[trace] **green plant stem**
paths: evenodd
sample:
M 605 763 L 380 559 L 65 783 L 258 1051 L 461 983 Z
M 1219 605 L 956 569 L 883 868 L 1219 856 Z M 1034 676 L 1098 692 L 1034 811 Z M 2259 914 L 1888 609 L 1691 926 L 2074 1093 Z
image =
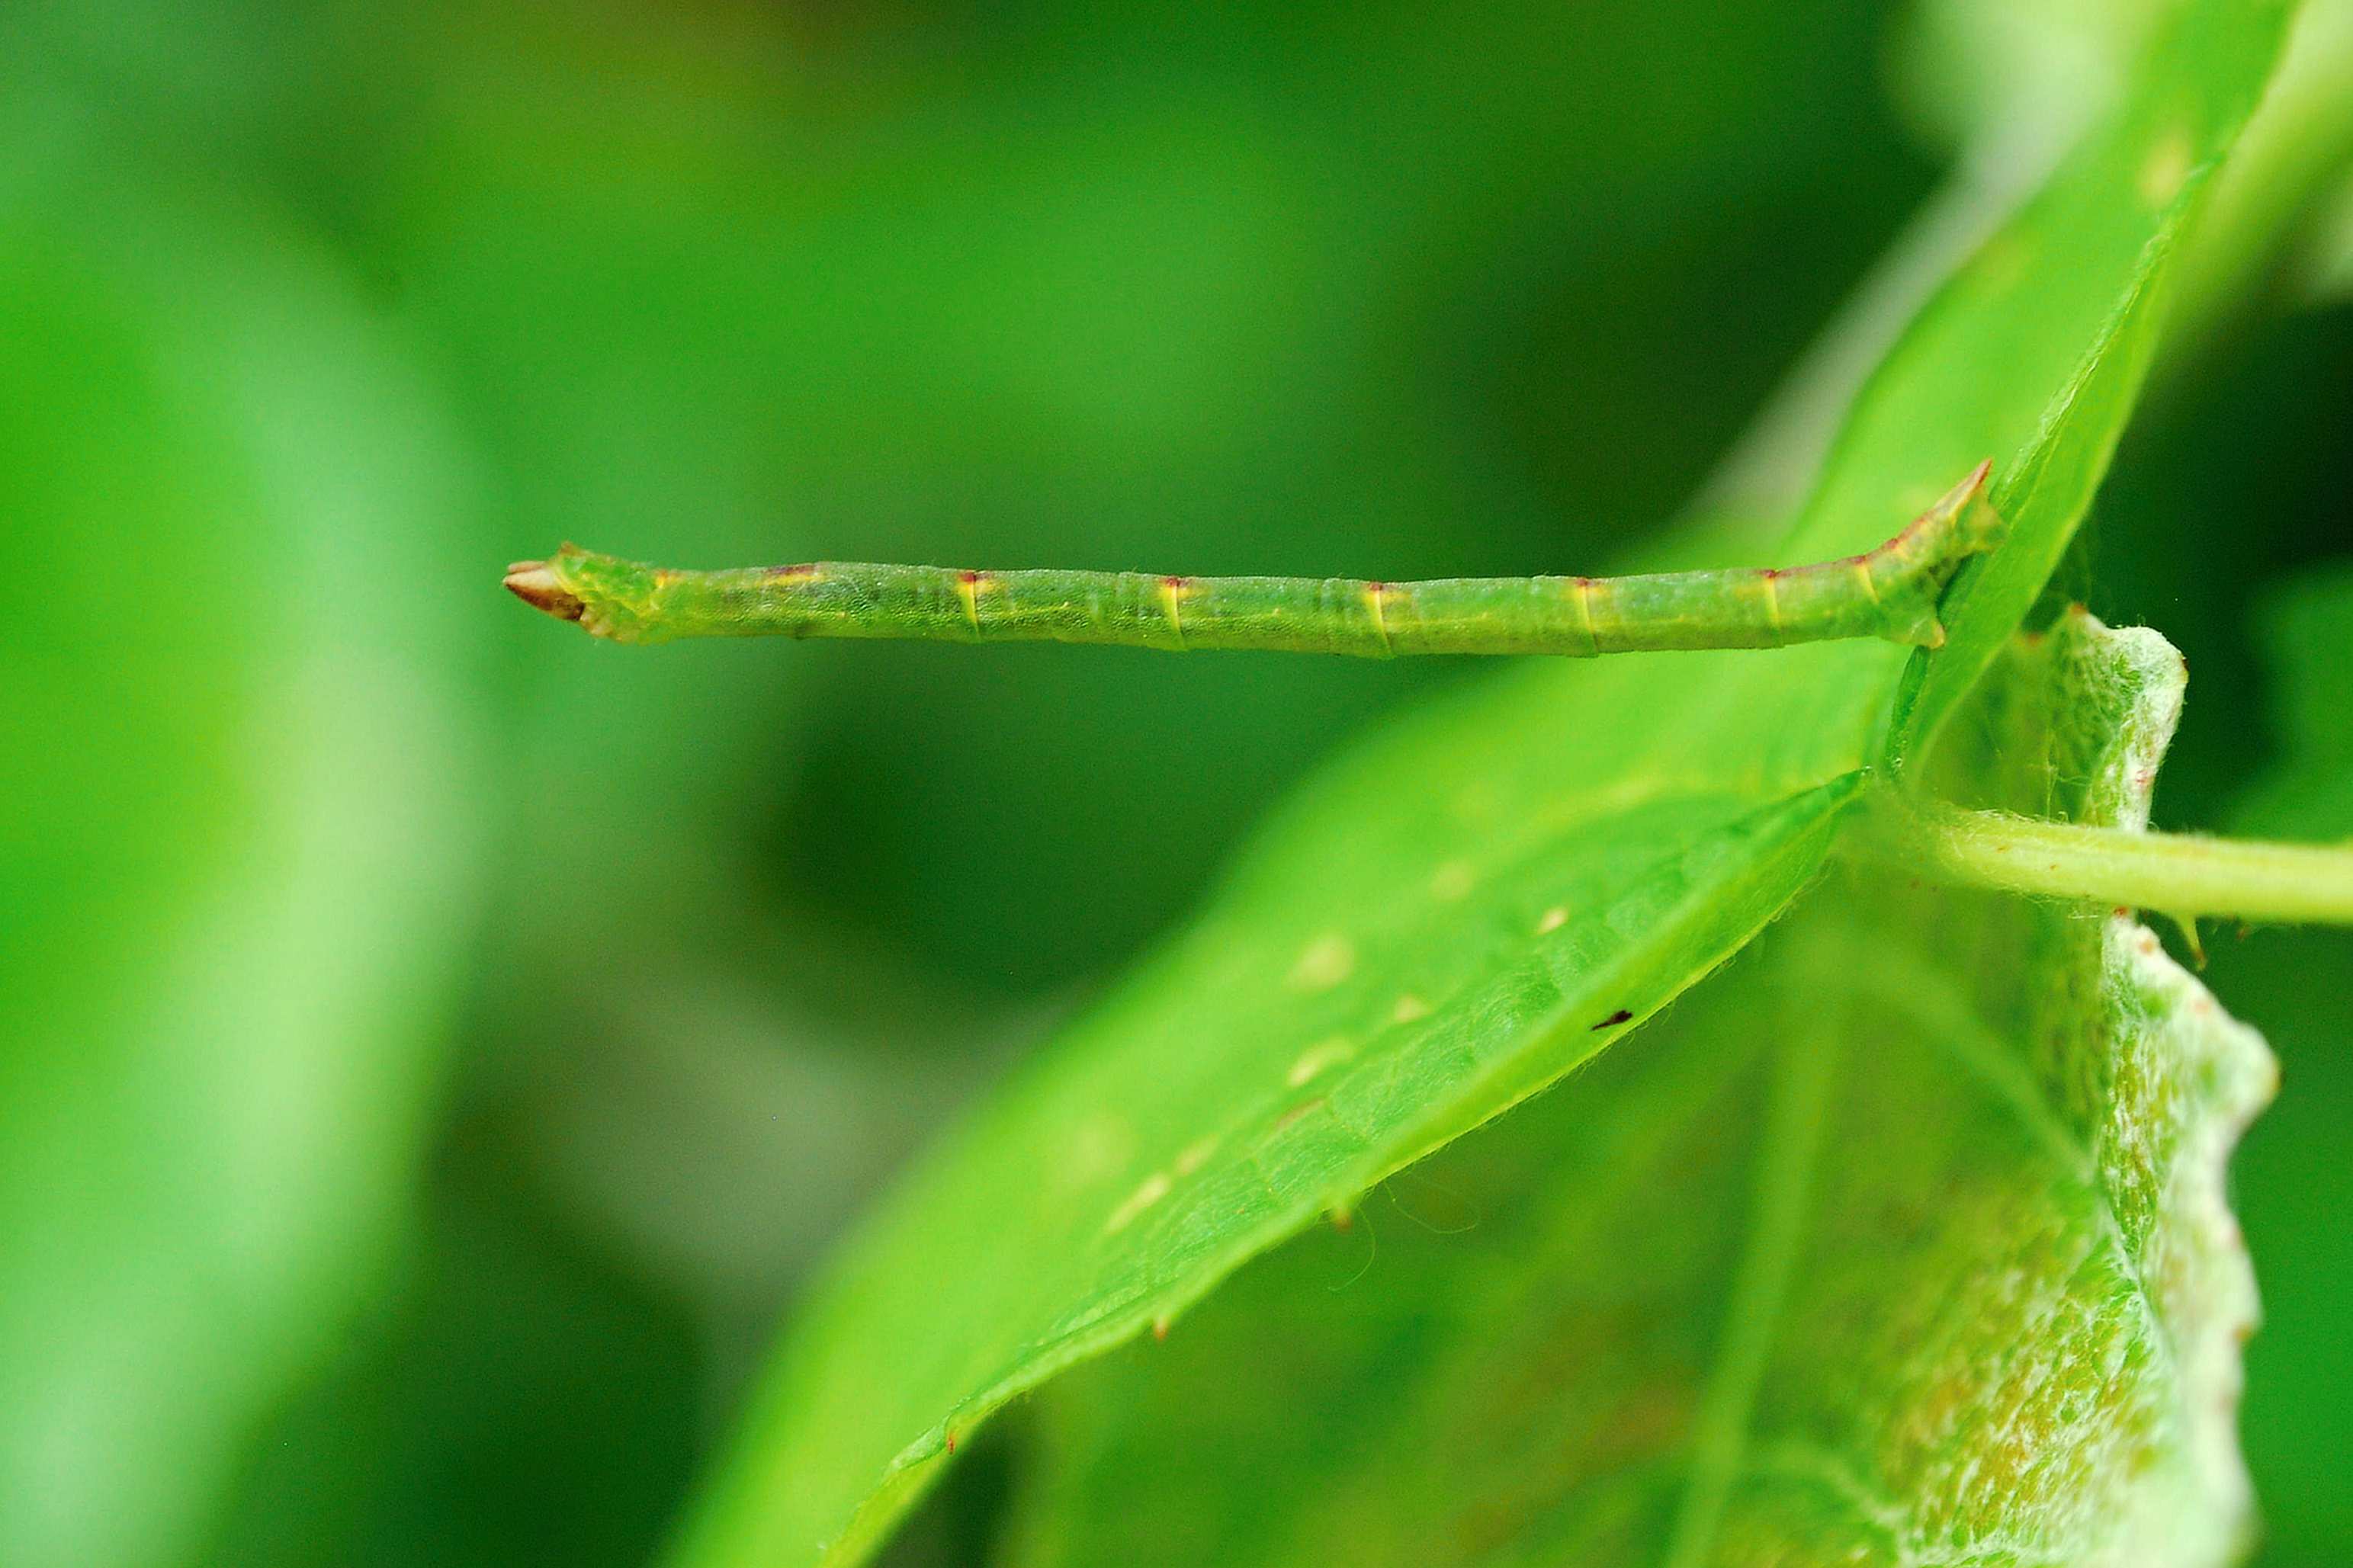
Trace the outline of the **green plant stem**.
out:
M 2288 922 L 2353 925 L 2353 846 L 2295 845 L 2066 824 L 1909 800 L 1883 791 L 1871 806 L 1854 846 L 1870 858 L 1957 885 L 2093 901 L 2114 906 L 2152 910 L 2179 918 L 2207 916 Z

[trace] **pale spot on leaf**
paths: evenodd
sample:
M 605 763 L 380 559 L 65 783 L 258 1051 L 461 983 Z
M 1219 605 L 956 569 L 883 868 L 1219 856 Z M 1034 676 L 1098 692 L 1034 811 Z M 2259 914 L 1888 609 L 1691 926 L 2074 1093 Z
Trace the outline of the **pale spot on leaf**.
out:
M 1546 910 L 1540 918 L 1535 928 L 1538 935 L 1547 934 L 1561 928 L 1567 922 L 1567 915 L 1566 909 L 1556 906 Z
M 1310 1047 L 1294 1061 L 1286 1076 L 1288 1084 L 1294 1088 L 1303 1086 L 1330 1068 L 1354 1055 L 1355 1047 L 1345 1037 L 1335 1037 Z
M 1451 860 L 1440 866 L 1434 873 L 1430 883 L 1431 894 L 1439 900 L 1450 901 L 1460 900 L 1471 892 L 1475 882 L 1472 867 L 1462 860 Z
M 2163 208 L 2179 194 L 2191 169 L 2192 145 L 2187 132 L 2178 128 L 2160 138 L 2150 149 L 2137 174 L 2137 184 L 2139 195 L 2152 208 Z
M 1296 1104 L 1282 1113 L 1273 1123 L 1272 1131 L 1281 1132 L 1321 1108 L 1325 1104 L 1324 1097 L 1318 1096 Z
M 1080 1123 L 1068 1142 L 1060 1172 L 1065 1185 L 1073 1190 L 1094 1184 L 1129 1163 L 1134 1153 L 1134 1138 L 1127 1123 L 1119 1117 L 1102 1113 Z
M 1352 943 L 1341 933 L 1330 932 L 1317 938 L 1300 954 L 1289 975 L 1290 984 L 1295 988 L 1310 991 L 1326 990 L 1343 982 L 1354 972 L 1357 956 Z
M 1409 993 L 1399 995 L 1395 1004 L 1391 1015 L 1394 1023 L 1402 1024 L 1413 1022 L 1428 1016 L 1430 1011 L 1430 1005 L 1419 995 Z
M 1202 1138 L 1187 1146 L 1176 1158 L 1174 1168 L 1179 1177 L 1189 1175 L 1198 1169 L 1216 1150 L 1219 1141 L 1215 1136 Z
M 1129 1225 L 1139 1215 L 1167 1194 L 1173 1184 L 1170 1176 L 1165 1172 L 1155 1172 L 1145 1179 L 1134 1193 L 1113 1212 L 1104 1227 L 1106 1234 L 1115 1233 Z

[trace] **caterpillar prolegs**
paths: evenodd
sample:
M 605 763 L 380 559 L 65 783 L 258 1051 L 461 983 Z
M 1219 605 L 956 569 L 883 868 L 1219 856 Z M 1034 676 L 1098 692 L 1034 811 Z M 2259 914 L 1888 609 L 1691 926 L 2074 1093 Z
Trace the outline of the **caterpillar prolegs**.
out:
M 1647 650 L 1773 647 L 1826 639 L 1874 637 L 1932 648 L 1944 641 L 1936 601 L 1962 561 L 1998 545 L 2005 526 L 1986 498 L 1989 461 L 1890 539 L 1864 554 L 1790 568 L 1707 571 L 1608 577 L 1455 578 L 1405 582 L 1281 577 L 1195 577 L 1062 570 L 979 571 L 845 562 L 694 572 L 655 567 L 565 545 L 553 558 L 512 564 L 504 585 L 534 606 L 618 643 L 655 643 L 682 637 L 754 636 L 922 639 L 976 643 L 1029 640 L 1191 649 L 1267 649 L 1384 658 L 1430 653 L 1586 656 Z

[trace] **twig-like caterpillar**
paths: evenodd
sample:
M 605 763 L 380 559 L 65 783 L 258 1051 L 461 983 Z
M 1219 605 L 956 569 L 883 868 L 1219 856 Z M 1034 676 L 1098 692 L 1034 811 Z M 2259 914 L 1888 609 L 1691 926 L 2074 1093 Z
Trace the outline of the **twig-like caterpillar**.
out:
M 1577 657 L 1644 650 L 1770 647 L 1826 639 L 1873 637 L 1934 648 L 1944 641 L 1936 603 L 1962 560 L 1998 545 L 2005 526 L 1986 498 L 1987 462 L 1885 543 L 1864 554 L 1803 566 L 1601 577 L 1461 578 L 1393 583 L 1336 578 L 1192 577 L 1058 570 L 993 572 L 842 562 L 712 571 L 670 570 L 565 546 L 552 559 L 514 563 L 503 584 L 533 605 L 618 643 L 655 643 L 681 637 L 764 635 L 984 642 L 1042 640 L 1171 649 L 1268 649 L 1386 658 L 1411 654 L 1525 654 Z

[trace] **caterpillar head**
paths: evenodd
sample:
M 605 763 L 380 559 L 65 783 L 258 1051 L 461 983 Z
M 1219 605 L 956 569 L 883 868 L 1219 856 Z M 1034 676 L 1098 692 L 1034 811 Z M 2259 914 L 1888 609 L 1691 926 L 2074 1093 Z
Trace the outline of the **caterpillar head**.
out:
M 663 640 L 649 630 L 664 574 L 656 568 L 582 549 L 567 542 L 549 560 L 516 562 L 509 566 L 502 585 L 527 603 L 556 618 L 576 622 L 592 635 L 625 644 Z

